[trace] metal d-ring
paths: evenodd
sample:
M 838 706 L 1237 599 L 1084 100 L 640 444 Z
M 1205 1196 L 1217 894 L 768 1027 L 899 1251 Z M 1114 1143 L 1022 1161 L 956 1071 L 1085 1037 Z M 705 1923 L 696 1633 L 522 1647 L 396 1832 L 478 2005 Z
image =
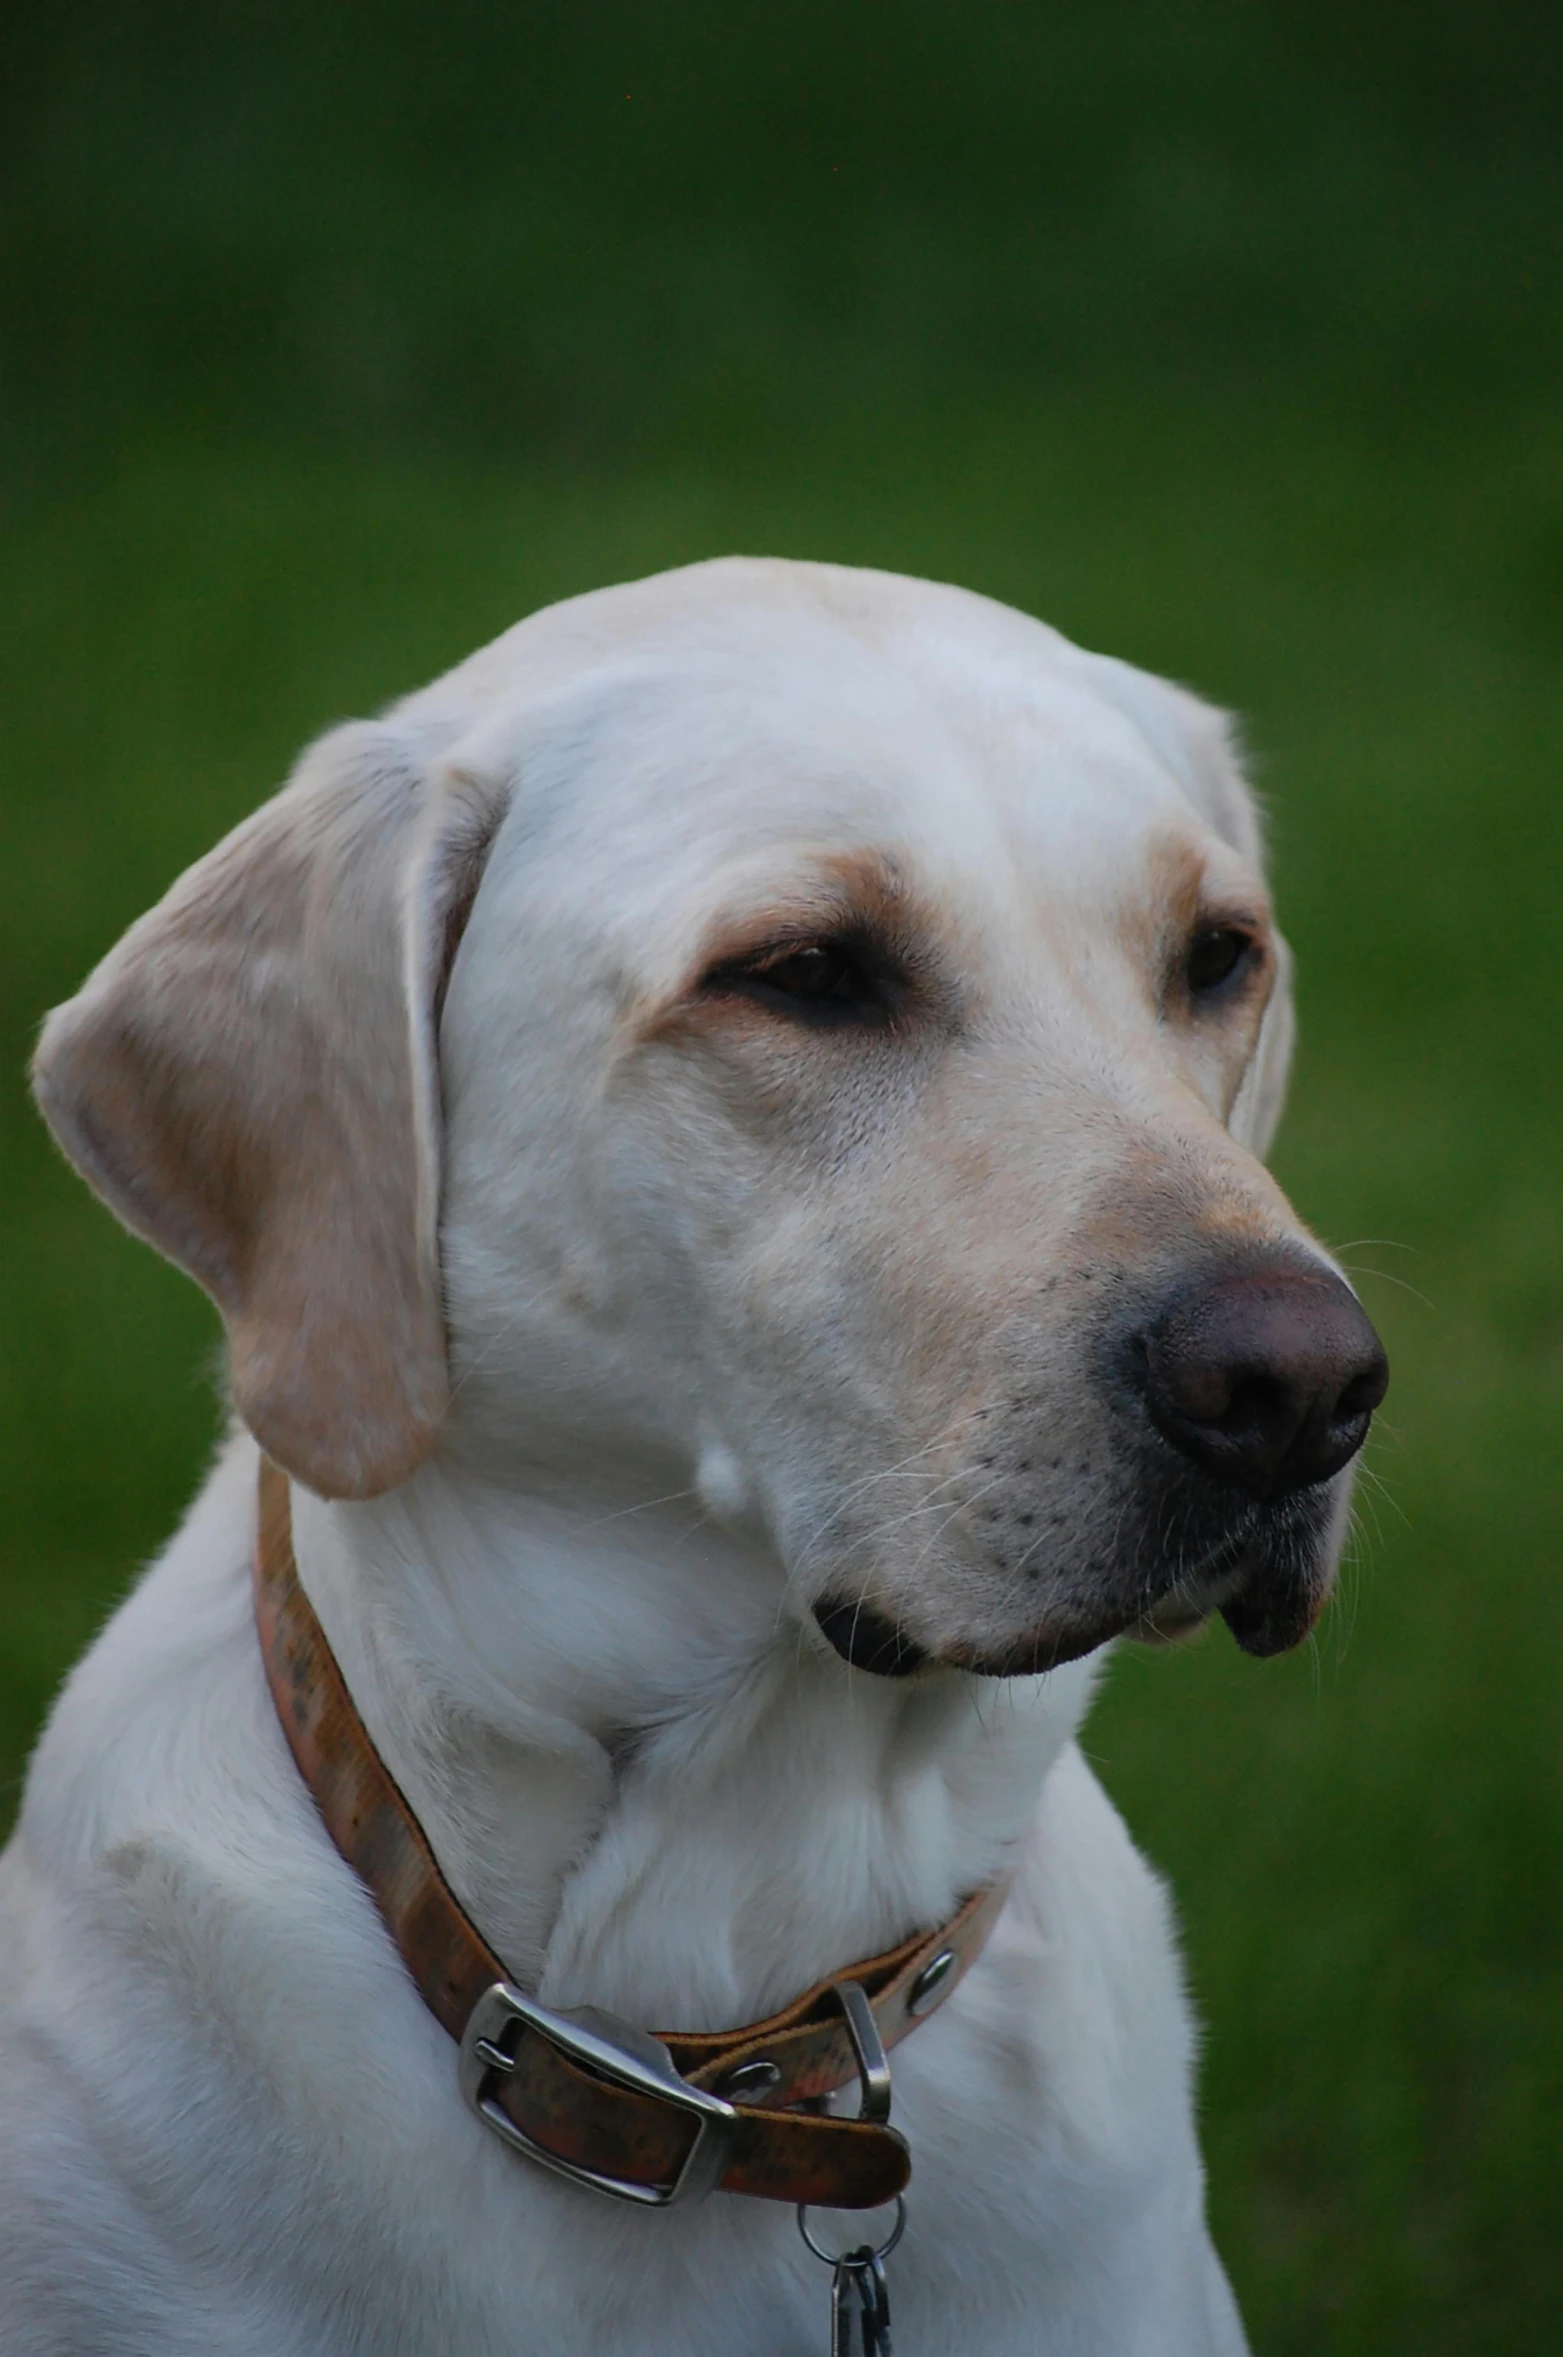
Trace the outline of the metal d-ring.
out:
M 864 2265 L 880 2265 L 897 2247 L 905 2229 L 907 2210 L 904 2194 L 896 2194 L 895 2199 L 896 2219 L 888 2237 L 860 2263 Z M 829 2251 L 822 2247 L 810 2233 L 807 2221 L 810 2204 L 798 2204 L 797 2219 L 800 2234 L 810 2252 L 827 2265 L 834 2267 L 847 2255 Z
M 860 1982 L 845 1980 L 833 1984 L 832 1992 L 841 2007 L 858 2068 L 861 2090 L 860 2120 L 882 2126 L 889 2121 L 892 2097 L 891 2070 L 872 2007 Z
M 898 2246 L 907 2221 L 904 2195 L 895 2195 L 895 2221 L 887 2238 L 876 2247 L 868 2243 L 833 2254 L 816 2241 L 808 2227 L 808 2204 L 798 2204 L 797 2219 L 800 2235 L 810 2253 L 832 2269 L 830 2320 L 831 2357 L 850 2357 L 854 2336 L 864 2357 L 892 2357 L 889 2302 L 883 2262 Z M 851 2332 L 854 2312 L 857 2318 L 858 2334 Z

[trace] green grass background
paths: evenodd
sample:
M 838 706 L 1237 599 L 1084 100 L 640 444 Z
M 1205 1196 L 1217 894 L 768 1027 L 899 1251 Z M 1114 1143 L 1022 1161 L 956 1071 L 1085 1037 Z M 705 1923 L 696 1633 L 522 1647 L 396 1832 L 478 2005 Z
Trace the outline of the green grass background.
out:
M 183 865 L 274 786 L 302 739 L 427 677 L 532 606 L 577 589 L 735 547 L 887 565 L 970 583 L 1238 707 L 1271 805 L 1280 902 L 1301 963 L 1303 1050 L 1278 1164 L 1300 1207 L 1360 1272 L 1395 1363 L 1341 1600 L 1311 1648 L 1254 1665 L 1218 1634 L 1186 1654 L 1121 1656 L 1091 1727 L 1090 1748 L 1147 1849 L 1175 1879 L 1207 2041 L 1203 2103 L 1215 2225 L 1261 2351 L 1528 2353 L 1563 2343 L 1563 1799 L 1555 1692 L 1563 1646 L 1557 1439 L 1563 1396 L 1563 963 L 1559 935 L 1563 710 L 1562 29 L 1550 6 L 954 4 L 613 5 L 59 6 L 11 21 L 0 117 L 0 642 L 4 655 L 0 962 L 0 1771 L 6 1808 L 54 1684 L 191 1492 L 214 1430 L 213 1321 L 194 1291 L 117 1231 L 52 1155 L 20 1080 L 36 1021 Z

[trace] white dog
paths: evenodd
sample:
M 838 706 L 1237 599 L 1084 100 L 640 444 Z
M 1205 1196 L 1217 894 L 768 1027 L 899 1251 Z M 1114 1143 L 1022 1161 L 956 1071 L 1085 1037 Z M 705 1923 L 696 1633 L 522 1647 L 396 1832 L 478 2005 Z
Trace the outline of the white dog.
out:
M 360 1715 L 458 1898 L 519 1989 L 648 2029 L 729 2030 L 1015 1877 L 986 1952 L 895 2058 L 895 2116 L 915 2167 L 904 2236 L 887 2270 L 901 2351 L 1224 2357 L 1245 2342 L 1206 2224 L 1191 2105 L 1193 2041 L 1165 1900 L 1074 1745 L 1101 1644 L 1222 1615 L 1253 1652 L 1295 1642 L 1329 1591 L 1355 1454 L 1385 1380 L 1372 1328 L 1258 1162 L 1281 1101 L 1291 1018 L 1252 812 L 1220 718 L 1189 696 L 962 591 L 827 567 L 733 560 L 586 597 L 535 616 L 387 716 L 325 737 L 285 790 L 180 881 L 45 1028 L 36 1085 L 61 1145 L 123 1219 L 208 1287 L 225 1316 L 238 1432 L 176 1538 L 69 1681 L 40 1747 L 0 1879 L 0 2341 L 8 2357 L 787 2356 L 828 2345 L 830 2282 L 784 2203 L 721 2190 L 663 2213 L 575 2185 L 509 2149 L 460 2098 L 454 2042 L 418 1994 L 372 1895 L 339 1855 L 285 1739 L 263 1669 L 249 1587 L 259 1447 L 290 1476 L 297 1565 Z M 863 2243 L 861 2223 L 810 2218 L 826 2247 Z

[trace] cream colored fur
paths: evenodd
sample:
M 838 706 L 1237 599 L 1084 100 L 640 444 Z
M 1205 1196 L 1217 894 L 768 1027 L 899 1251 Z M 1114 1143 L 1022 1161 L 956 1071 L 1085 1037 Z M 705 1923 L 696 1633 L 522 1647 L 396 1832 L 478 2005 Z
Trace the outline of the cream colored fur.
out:
M 910 2224 L 891 2271 L 898 2349 L 1066 2357 L 1235 2357 L 1245 2344 L 1205 2226 L 1191 2103 L 1193 2041 L 1165 1901 L 1075 1747 L 1092 1665 L 998 1680 L 956 1666 L 1089 1615 L 1093 1566 L 1130 1543 L 1115 1421 L 1087 1351 L 1105 1286 L 1133 1289 L 1197 1243 L 1301 1241 L 1295 1218 L 1257 1161 L 1278 1112 L 1291 1033 L 1283 948 L 1270 931 L 1255 821 L 1220 719 L 1194 699 L 963 592 L 821 567 L 730 562 L 603 593 L 536 616 L 379 721 L 326 738 L 284 792 L 180 881 L 44 1031 L 38 1093 L 63 1146 L 123 1218 L 207 1286 L 224 1313 L 241 1418 L 294 1477 L 299 1564 L 364 1716 L 460 1894 L 522 1983 L 664 2028 L 736 2024 L 942 1913 L 1007 1862 L 1016 1892 L 982 1965 L 896 2057 L 896 2113 L 915 2154 Z M 40 1747 L 0 1882 L 0 2314 L 7 2357 L 792 2355 L 824 2342 L 827 2280 L 784 2213 L 731 2197 L 653 2218 L 566 2187 L 506 2153 L 459 2103 L 452 2055 L 302 1791 L 269 1708 L 248 1611 L 256 1446 L 241 1430 L 172 1543 L 69 1682 Z M 756 943 L 825 935 L 867 913 L 902 939 L 912 979 L 907 1018 L 876 1037 L 792 1026 L 708 979 Z M 1218 1020 L 1192 1019 L 1166 980 L 1197 911 L 1241 909 L 1267 942 L 1264 984 Z M 842 1592 L 901 1622 L 935 1661 L 905 1681 L 850 1670 L 822 1639 L 811 1606 Z M 1212 1603 L 1194 1559 L 1177 1567 L 1181 1605 Z

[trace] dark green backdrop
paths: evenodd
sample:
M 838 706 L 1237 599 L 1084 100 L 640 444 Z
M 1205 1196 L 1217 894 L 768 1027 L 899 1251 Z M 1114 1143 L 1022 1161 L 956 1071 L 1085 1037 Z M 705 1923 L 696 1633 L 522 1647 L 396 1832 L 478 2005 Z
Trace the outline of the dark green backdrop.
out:
M 1302 964 L 1303 1056 L 1279 1167 L 1304 1210 L 1358 1271 L 1396 1363 L 1341 1602 L 1313 1646 L 1281 1664 L 1246 1663 L 1219 1633 L 1191 1654 L 1120 1659 L 1090 1734 L 1105 1779 L 1178 1889 L 1207 2040 L 1205 2110 L 1215 2223 L 1262 2351 L 1512 2357 L 1557 2337 L 1563 2145 L 1558 1667 L 1563 1620 L 1556 1440 L 1563 1397 L 1559 756 L 1563 756 L 1562 21 L 1552 5 L 1004 4 L 563 5 L 76 5 L 8 11 L 0 135 L 3 717 L 0 1176 L 0 1743 L 8 1799 L 53 1684 L 196 1482 L 213 1429 L 212 1321 L 193 1291 L 118 1233 L 50 1154 L 19 1079 L 34 1023 L 177 870 L 274 785 L 305 735 L 407 688 L 548 597 L 731 547 L 863 561 L 945 576 L 1015 600 L 1089 642 L 1187 678 L 1242 710 L 1272 809 L 1281 905 Z

